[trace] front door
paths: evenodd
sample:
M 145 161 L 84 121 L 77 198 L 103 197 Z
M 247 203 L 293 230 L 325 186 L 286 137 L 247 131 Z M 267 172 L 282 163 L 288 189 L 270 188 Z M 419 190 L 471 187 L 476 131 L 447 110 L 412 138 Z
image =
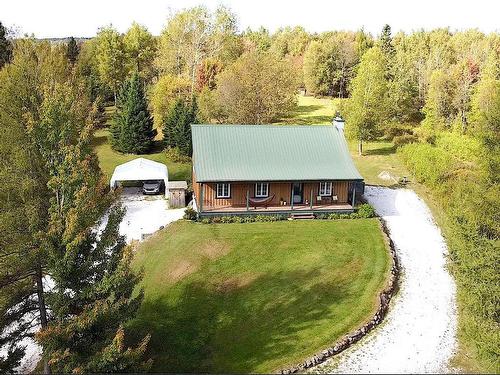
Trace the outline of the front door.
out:
M 303 184 L 301 183 L 293 183 L 292 186 L 292 202 L 295 204 L 299 204 L 303 203 Z

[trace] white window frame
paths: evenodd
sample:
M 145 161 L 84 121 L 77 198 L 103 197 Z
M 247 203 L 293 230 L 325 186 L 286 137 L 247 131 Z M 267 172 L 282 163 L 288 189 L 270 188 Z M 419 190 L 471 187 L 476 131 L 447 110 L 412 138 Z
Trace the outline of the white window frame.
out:
M 333 185 L 331 181 L 325 181 L 319 183 L 319 194 L 321 197 L 332 196 L 333 192 Z
M 231 194 L 231 184 L 229 183 L 217 183 L 216 186 L 216 198 L 220 199 L 223 198 L 230 198 Z M 220 189 L 221 187 L 221 191 L 219 191 Z
M 269 183 L 264 183 L 260 182 L 255 184 L 255 197 L 258 198 L 265 198 L 269 196 Z M 265 187 L 265 194 L 262 192 L 264 192 L 263 188 Z M 259 190 L 259 185 L 260 187 L 260 193 Z

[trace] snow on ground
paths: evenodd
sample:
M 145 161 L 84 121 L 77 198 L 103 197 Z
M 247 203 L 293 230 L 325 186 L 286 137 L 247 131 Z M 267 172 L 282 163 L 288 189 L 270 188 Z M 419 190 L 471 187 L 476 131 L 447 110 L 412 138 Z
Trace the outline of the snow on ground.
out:
M 134 240 L 142 240 L 143 235 L 151 234 L 170 223 L 183 218 L 185 208 L 177 209 L 168 209 L 168 204 L 162 195 L 152 196 L 143 196 L 139 189 L 131 188 L 125 188 L 121 196 L 121 202 L 126 210 L 125 215 L 120 226 L 120 234 L 125 235 L 128 243 Z
M 433 221 L 432 215 L 426 205 L 413 191 L 405 189 L 396 190 L 379 187 L 366 187 L 365 197 L 375 208 L 378 214 L 385 219 L 402 267 L 402 274 L 400 280 L 400 290 L 392 302 L 385 321 L 360 342 L 344 352 L 310 371 L 316 373 L 436 373 L 453 371 L 448 366 L 449 360 L 456 350 L 456 334 L 457 316 L 455 300 L 455 283 L 446 268 L 447 248 L 440 231 Z
M 168 204 L 162 195 L 154 196 L 143 196 L 141 190 L 136 188 L 125 188 L 120 199 L 123 207 L 127 210 L 120 226 L 120 234 L 125 235 L 128 243 L 134 240 L 142 240 L 143 235 L 151 234 L 170 223 L 183 218 L 185 208 L 177 209 L 168 209 Z M 32 372 L 40 359 L 41 353 L 41 347 L 32 339 L 25 339 L 19 344 L 26 347 L 25 357 L 22 359 L 21 366 L 16 370 L 20 373 L 27 373 Z M 5 355 L 7 351 L 0 349 L 0 356 Z M 107 219 L 104 220 L 99 229 L 103 229 Z M 48 288 L 50 283 L 44 279 L 44 283 Z

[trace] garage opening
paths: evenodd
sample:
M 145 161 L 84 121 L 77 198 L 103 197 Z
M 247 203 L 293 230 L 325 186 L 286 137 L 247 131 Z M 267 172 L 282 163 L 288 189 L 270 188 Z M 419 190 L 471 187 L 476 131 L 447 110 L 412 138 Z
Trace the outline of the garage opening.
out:
M 138 158 L 116 167 L 110 181 L 110 187 L 113 191 L 121 182 L 133 182 L 140 181 L 143 185 L 143 192 L 146 194 L 158 194 L 163 184 L 165 189 L 165 195 L 167 198 L 169 193 L 168 180 L 168 171 L 167 166 L 161 163 L 143 158 Z

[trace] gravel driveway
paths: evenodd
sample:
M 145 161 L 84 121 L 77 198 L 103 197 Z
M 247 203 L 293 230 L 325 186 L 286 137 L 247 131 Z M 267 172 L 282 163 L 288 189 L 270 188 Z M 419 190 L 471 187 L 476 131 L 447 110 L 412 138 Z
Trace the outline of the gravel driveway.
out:
M 378 214 L 385 219 L 403 269 L 399 292 L 394 298 L 385 321 L 368 336 L 346 351 L 311 370 L 315 373 L 434 373 L 454 371 L 447 366 L 456 349 L 456 332 L 457 318 L 455 298 L 455 283 L 446 268 L 447 248 L 439 229 L 435 224 L 431 214 L 425 203 L 412 190 L 402 189 L 395 190 L 379 187 L 367 187 L 365 195 L 368 200 L 375 208 Z
M 153 233 L 166 225 L 183 217 L 185 208 L 175 209 L 168 209 L 167 202 L 162 195 L 150 196 L 144 196 L 140 190 L 136 188 L 125 188 L 121 195 L 121 202 L 126 211 L 125 215 L 120 225 L 120 234 L 125 235 L 128 243 L 134 240 L 142 240 L 144 235 L 148 235 Z

